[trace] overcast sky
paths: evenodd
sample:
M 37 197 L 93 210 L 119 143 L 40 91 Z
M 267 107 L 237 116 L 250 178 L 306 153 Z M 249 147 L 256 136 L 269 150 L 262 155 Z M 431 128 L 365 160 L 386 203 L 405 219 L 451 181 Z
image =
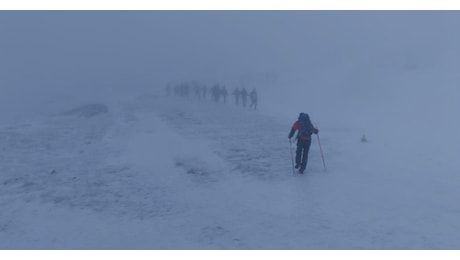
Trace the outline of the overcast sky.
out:
M 382 55 L 406 53 L 413 56 L 422 51 L 425 59 L 431 59 L 435 52 L 458 44 L 458 31 L 455 25 L 460 21 L 458 12 L 317 11 L 1 11 L 0 17 L 2 41 L 0 41 L 2 83 L 8 85 L 103 85 L 148 84 L 159 82 L 195 79 L 208 80 L 223 79 L 261 71 L 297 72 L 350 62 L 350 58 L 358 61 Z

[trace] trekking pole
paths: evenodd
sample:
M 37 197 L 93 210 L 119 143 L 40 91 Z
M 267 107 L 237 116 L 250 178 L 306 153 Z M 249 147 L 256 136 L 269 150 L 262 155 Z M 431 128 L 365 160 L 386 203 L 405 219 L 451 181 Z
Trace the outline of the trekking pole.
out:
M 320 149 L 321 155 L 323 163 L 323 165 L 326 172 L 327 170 L 325 162 L 323 153 L 320 141 L 319 134 L 317 134 L 316 133 L 318 142 Z
M 292 168 L 293 174 L 295 175 L 294 159 L 292 147 L 292 143 L 291 139 L 289 139 L 290 147 L 291 156 Z

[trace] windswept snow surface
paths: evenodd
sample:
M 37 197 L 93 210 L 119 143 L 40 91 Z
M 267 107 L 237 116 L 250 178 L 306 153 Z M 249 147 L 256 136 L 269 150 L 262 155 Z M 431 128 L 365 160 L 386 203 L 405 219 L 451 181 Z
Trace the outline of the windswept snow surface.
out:
M 367 143 L 360 142 L 361 129 L 338 127 L 325 123 L 319 130 L 328 171 L 324 171 L 317 139 L 313 139 L 306 175 L 293 174 L 287 134 L 299 111 L 294 111 L 290 117 L 270 116 L 269 110 L 255 111 L 232 105 L 174 97 L 167 98 L 154 94 L 146 94 L 127 102 L 115 105 L 93 104 L 70 108 L 56 115 L 2 127 L 0 133 L 1 165 L 0 174 L 0 249 L 460 249 L 460 210 L 458 185 L 460 178 L 454 170 L 459 165 L 452 157 L 433 156 L 436 152 L 421 149 L 418 154 L 391 141 L 393 137 L 370 139 Z

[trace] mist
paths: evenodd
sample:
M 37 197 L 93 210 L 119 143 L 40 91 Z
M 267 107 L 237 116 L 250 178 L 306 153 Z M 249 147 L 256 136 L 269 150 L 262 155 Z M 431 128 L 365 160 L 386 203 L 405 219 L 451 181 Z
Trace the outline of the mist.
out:
M 2 248 L 77 249 L 129 248 L 186 249 L 458 249 L 458 203 L 460 123 L 456 120 L 459 106 L 460 16 L 459 11 L 0 11 L 0 117 L 2 152 L 2 207 L 0 240 Z M 183 84 L 225 85 L 230 94 L 235 88 L 257 89 L 257 109 L 236 105 L 230 95 L 226 103 L 203 98 L 167 95 L 165 87 Z M 301 111 L 308 113 L 319 134 L 313 137 L 306 174 L 297 174 L 294 169 L 293 148 L 288 132 Z
M 0 85 L 2 90 L 1 115 L 4 121 L 29 117 L 91 102 L 107 103 L 153 91 L 163 93 L 165 85 L 195 80 L 204 84 L 223 83 L 231 89 L 237 87 L 257 88 L 260 96 L 260 111 L 278 116 L 295 118 L 300 111 L 309 112 L 319 125 L 330 127 L 357 127 L 364 132 L 395 128 L 407 134 L 420 128 L 434 128 L 451 133 L 460 129 L 455 121 L 458 76 L 460 35 L 455 25 L 460 21 L 459 12 L 453 11 L 1 11 L 0 17 L 2 41 L 0 41 Z

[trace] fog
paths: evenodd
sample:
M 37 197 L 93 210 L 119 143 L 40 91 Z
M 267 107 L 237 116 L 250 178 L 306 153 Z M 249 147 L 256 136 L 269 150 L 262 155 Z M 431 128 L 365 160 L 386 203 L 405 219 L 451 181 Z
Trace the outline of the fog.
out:
M 0 120 L 2 151 L 2 207 L 0 239 L 4 248 L 71 248 L 248 249 L 268 248 L 319 249 L 458 249 L 458 203 L 460 124 L 457 119 L 459 110 L 460 12 L 452 11 L 0 11 Z M 165 86 L 185 83 L 224 84 L 230 93 L 235 88 L 257 89 L 258 99 L 257 110 L 235 105 L 231 95 L 226 103 L 193 98 L 167 96 Z M 287 136 L 299 112 L 307 112 L 319 133 L 312 142 L 306 174 L 295 174 Z
M 0 16 L 0 56 L 1 116 L 5 119 L 16 119 L 56 110 L 58 106 L 70 106 L 74 103 L 115 100 L 153 90 L 163 91 L 165 85 L 195 80 L 207 84 L 218 82 L 226 84 L 231 88 L 242 86 L 259 89 L 261 111 L 286 116 L 307 110 L 326 125 L 347 124 L 365 126 L 379 122 L 386 117 L 385 125 L 403 115 L 405 123 L 415 121 L 425 124 L 452 124 L 456 107 L 460 36 L 456 27 L 460 19 L 459 13 L 454 11 L 1 11 Z

